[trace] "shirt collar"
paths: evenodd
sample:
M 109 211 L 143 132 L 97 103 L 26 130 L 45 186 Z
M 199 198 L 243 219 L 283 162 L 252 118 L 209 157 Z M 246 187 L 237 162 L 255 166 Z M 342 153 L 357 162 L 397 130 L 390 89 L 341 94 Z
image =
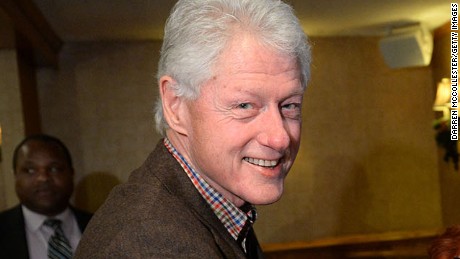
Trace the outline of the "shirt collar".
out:
M 252 224 L 253 224 L 257 217 L 257 213 L 255 207 L 248 203 L 242 206 L 241 209 L 236 206 L 211 186 L 195 171 L 181 154 L 175 149 L 167 138 L 164 139 L 164 144 L 167 149 L 179 163 L 186 173 L 197 190 L 210 206 L 215 214 L 233 238 L 237 240 L 247 220 Z
M 26 206 L 22 205 L 21 206 L 24 217 L 25 225 L 30 231 L 34 232 L 39 230 L 45 220 L 49 218 L 48 216 L 37 213 L 29 209 Z M 61 220 L 63 222 L 68 222 L 70 218 L 71 220 L 72 215 L 70 209 L 68 208 L 64 210 L 64 211 L 57 215 L 52 217 L 52 218 Z

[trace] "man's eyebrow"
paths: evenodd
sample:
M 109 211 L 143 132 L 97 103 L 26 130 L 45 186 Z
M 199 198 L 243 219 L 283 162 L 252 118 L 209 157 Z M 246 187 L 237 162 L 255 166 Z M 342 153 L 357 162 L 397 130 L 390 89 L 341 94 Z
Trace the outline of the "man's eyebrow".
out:
M 36 164 L 31 160 L 25 160 L 23 161 L 22 162 L 23 165 L 27 165 Z M 19 166 L 19 163 L 18 164 Z

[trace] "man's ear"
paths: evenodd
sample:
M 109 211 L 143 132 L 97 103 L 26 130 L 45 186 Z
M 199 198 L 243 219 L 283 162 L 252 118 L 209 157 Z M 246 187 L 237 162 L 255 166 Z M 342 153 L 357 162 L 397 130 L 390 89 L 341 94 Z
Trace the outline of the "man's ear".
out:
M 159 90 L 161 97 L 162 101 L 162 105 L 164 117 L 166 121 L 170 128 L 182 135 L 188 135 L 185 127 L 186 117 L 185 119 L 186 113 L 185 115 L 186 104 L 184 98 L 177 96 L 174 87 L 177 83 L 172 77 L 168 76 L 162 76 L 159 81 Z

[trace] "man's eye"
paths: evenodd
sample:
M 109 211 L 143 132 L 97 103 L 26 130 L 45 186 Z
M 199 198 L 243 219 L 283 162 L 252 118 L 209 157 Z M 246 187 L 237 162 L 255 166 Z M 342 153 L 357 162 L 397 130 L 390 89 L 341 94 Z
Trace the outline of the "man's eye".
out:
M 51 167 L 49 170 L 50 172 L 55 173 L 59 172 L 61 170 L 57 167 Z
M 33 168 L 23 168 L 22 171 L 27 174 L 33 174 L 37 171 Z
M 65 167 L 61 166 L 52 166 L 48 168 L 48 172 L 51 173 L 57 174 L 61 173 L 65 171 Z
M 290 104 L 283 105 L 282 108 L 282 112 L 285 117 L 298 120 L 300 117 L 301 109 L 301 105 L 297 103 L 288 103 Z
M 296 103 L 292 103 L 282 106 L 283 109 L 292 110 L 300 108 L 300 105 Z
M 253 107 L 254 106 L 248 103 L 242 103 L 238 105 L 238 108 L 243 109 L 252 109 Z

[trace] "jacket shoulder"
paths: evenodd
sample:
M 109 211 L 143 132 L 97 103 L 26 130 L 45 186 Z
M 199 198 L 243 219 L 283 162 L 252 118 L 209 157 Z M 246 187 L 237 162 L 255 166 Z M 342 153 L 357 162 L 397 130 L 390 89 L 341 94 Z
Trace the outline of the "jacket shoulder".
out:
M 21 207 L 19 205 L 7 210 L 0 213 L 0 258 L 28 258 L 28 252 L 26 235 L 25 230 L 25 225 Z
M 9 209 L 2 212 L 0 212 L 0 229 L 18 228 L 18 224 L 24 225 L 24 221 L 21 207 L 22 206 L 18 205 L 14 207 Z
M 76 258 L 141 258 L 145 257 L 154 258 L 221 258 L 225 257 L 234 258 L 241 258 L 237 247 L 233 250 L 231 242 L 225 237 L 229 235 L 215 216 L 210 208 L 202 198 L 192 184 L 175 159 L 162 147 L 155 150 L 141 167 L 132 173 L 128 181 L 114 188 L 106 201 L 98 210 L 85 231 L 76 253 Z

